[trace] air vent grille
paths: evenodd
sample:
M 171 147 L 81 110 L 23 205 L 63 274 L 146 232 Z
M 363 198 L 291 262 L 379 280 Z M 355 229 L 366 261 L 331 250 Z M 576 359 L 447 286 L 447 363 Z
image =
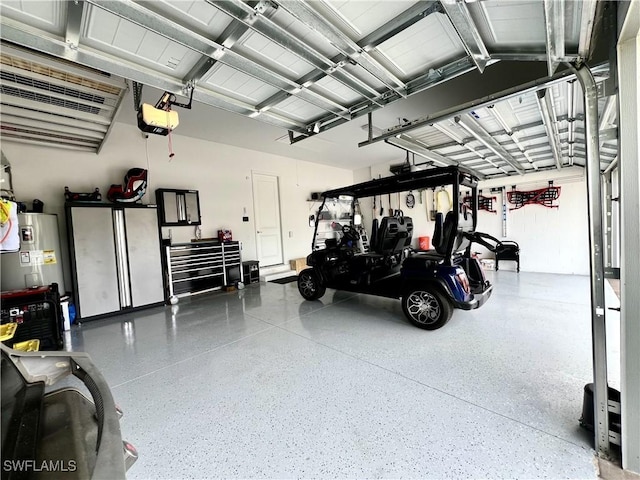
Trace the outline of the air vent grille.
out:
M 93 70 L 85 75 L 82 68 L 67 68 L 68 63 L 52 57 L 46 57 L 3 44 L 3 50 L 0 54 L 0 130 L 4 141 L 12 141 L 26 144 L 94 152 L 99 152 L 125 94 L 127 85 L 123 79 L 112 77 L 103 81 Z
M 17 57 L 3 53 L 0 53 L 0 63 L 20 69 L 25 71 L 35 73 L 60 80 L 73 84 L 89 87 L 94 90 L 114 95 L 119 95 L 121 90 L 120 88 L 80 76 L 54 68 Z

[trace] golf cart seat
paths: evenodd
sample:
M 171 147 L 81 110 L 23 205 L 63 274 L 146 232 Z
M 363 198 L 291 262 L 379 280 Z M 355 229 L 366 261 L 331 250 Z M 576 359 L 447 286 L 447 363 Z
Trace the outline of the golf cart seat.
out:
M 376 237 L 376 241 L 372 248 L 373 251 L 379 254 L 394 254 L 400 252 L 404 247 L 410 243 L 413 229 L 413 223 L 411 217 L 383 217 Z
M 421 260 L 431 260 L 439 262 L 443 260 L 446 256 L 448 251 L 448 246 L 451 241 L 456 241 L 450 237 L 457 235 L 456 234 L 455 223 L 455 212 L 451 211 L 446 214 L 446 216 L 443 222 L 443 213 L 436 213 L 434 232 L 432 240 L 432 244 L 434 248 L 426 251 L 422 251 L 414 255 L 414 258 L 417 258 Z

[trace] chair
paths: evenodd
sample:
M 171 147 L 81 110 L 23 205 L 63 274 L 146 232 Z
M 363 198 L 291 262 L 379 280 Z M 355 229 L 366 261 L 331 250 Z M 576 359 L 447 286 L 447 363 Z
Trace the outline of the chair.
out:
M 506 240 L 498 242 L 495 248 L 495 270 L 498 271 L 499 267 L 499 261 L 505 260 L 510 261 L 515 261 L 517 264 L 517 272 L 519 272 L 520 268 L 519 246 L 517 242 L 513 241 Z

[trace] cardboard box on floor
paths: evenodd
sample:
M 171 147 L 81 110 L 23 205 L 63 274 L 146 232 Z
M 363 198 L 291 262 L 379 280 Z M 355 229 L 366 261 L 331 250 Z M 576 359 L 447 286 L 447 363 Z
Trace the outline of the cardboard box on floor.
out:
M 296 271 L 296 274 L 298 274 L 303 270 L 308 267 L 306 263 L 306 258 L 296 258 L 298 259 L 294 259 L 290 260 L 290 267 L 291 269 Z

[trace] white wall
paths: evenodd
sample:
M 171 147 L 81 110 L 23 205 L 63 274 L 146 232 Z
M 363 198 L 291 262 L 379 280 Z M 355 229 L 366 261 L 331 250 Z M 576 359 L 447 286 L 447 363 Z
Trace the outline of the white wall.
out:
M 62 243 L 66 245 L 64 209 L 64 187 L 68 186 L 74 192 L 88 192 L 99 186 L 105 200 L 108 187 L 113 183 L 121 183 L 127 170 L 133 167 L 149 168 L 149 189 L 142 202 L 155 204 L 155 189 L 161 187 L 199 190 L 202 221 L 202 238 L 217 237 L 218 228 L 232 229 L 234 240 L 243 241 L 243 260 L 256 259 L 256 249 L 251 177 L 253 172 L 267 173 L 279 176 L 284 260 L 307 256 L 310 252 L 313 230 L 307 223 L 313 204 L 306 201 L 312 192 L 347 185 L 353 182 L 353 172 L 347 169 L 335 168 L 222 144 L 195 139 L 177 134 L 172 135 L 175 156 L 169 161 L 167 137 L 150 136 L 146 141 L 136 127 L 116 122 L 110 136 L 99 155 L 51 148 L 46 148 L 3 142 L 2 149 L 11 164 L 14 189 L 17 199 L 30 205 L 36 197 L 45 203 L 45 212 L 59 214 Z M 190 241 L 194 236 L 194 227 L 172 227 L 173 242 Z M 241 222 L 245 207 L 250 221 Z M 69 262 L 66 256 L 65 268 L 68 278 Z
M 539 205 L 528 205 L 516 210 L 508 210 L 514 206 L 507 203 L 507 239 L 516 241 L 520 245 L 521 271 L 589 275 L 589 250 L 586 183 L 583 169 L 575 167 L 486 181 L 479 184 L 485 196 L 497 196 L 497 214 L 480 211 L 477 230 L 488 233 L 503 240 L 501 214 L 501 194 L 490 194 L 490 188 L 505 186 L 508 191 L 514 185 L 520 190 L 533 190 L 546 187 L 549 180 L 554 180 L 554 186 L 561 186 L 560 198 L 555 202 L 559 208 L 549 208 Z M 500 263 L 500 269 L 512 268 L 513 262 Z
M 554 186 L 561 186 L 561 193 L 557 203 L 560 208 L 549 208 L 538 205 L 528 205 L 520 209 L 507 212 L 507 239 L 517 241 L 521 248 L 521 271 L 589 275 L 589 256 L 586 185 L 583 169 L 575 167 L 492 180 L 480 182 L 479 188 L 483 189 L 483 196 L 497 196 L 494 206 L 498 213 L 479 211 L 477 230 L 490 234 L 499 239 L 503 239 L 501 216 L 501 195 L 489 193 L 491 188 L 505 186 L 509 189 L 515 184 L 519 190 L 531 190 L 546 187 L 549 180 L 554 180 Z M 422 191 L 422 205 L 419 192 L 413 192 L 416 198 L 416 206 L 409 210 L 404 204 L 405 194 L 401 194 L 401 204 L 405 216 L 411 216 L 414 223 L 413 246 L 418 247 L 418 236 L 433 236 L 434 223 L 428 219 L 433 194 L 431 190 Z M 388 163 L 354 171 L 354 181 L 364 181 L 374 178 L 390 176 Z M 370 231 L 372 214 L 371 204 L 362 202 L 365 225 Z M 500 264 L 500 270 L 515 270 L 515 262 L 504 262 Z M 474 244 L 474 250 L 480 252 L 482 257 L 494 258 L 482 247 Z M 388 208 L 388 200 L 385 195 L 382 202 L 386 212 Z M 392 207 L 396 208 L 397 196 L 392 195 Z

